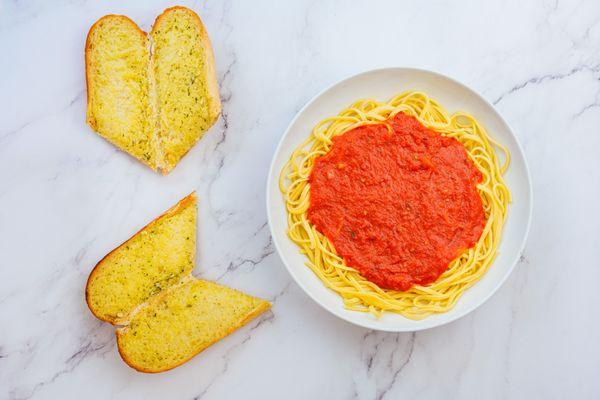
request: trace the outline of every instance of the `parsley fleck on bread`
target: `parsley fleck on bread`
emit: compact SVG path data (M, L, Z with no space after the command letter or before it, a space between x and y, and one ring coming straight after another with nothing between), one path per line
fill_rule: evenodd
M111 15L104 16L91 27L87 38L85 50L87 90L87 123L102 136L155 170L167 174L216 121L221 110L213 52L208 35L199 17L192 10L178 6L166 10L157 18L150 34L146 34L135 23L125 16Z
M86 300L92 313L100 319L120 326L117 330L117 341L119 352L126 363L137 370L144 372L159 372L171 369L185 362L215 342L229 334L270 308L269 302L218 284L194 278L191 274L194 267L196 232L196 195L192 193L149 224L101 260L90 274L86 288Z

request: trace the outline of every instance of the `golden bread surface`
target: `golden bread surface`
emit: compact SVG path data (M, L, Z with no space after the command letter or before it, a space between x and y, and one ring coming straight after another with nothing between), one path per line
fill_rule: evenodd
M126 363L138 370L145 372L159 372L171 369L185 362L209 346L245 324L258 315L270 308L269 302L245 294L239 291L208 281L191 278L189 280L154 297L135 314L127 326L117 329L117 337L119 352Z
M164 157L164 169L171 170L194 144L215 122L220 112L220 102L215 73L213 51L206 31L201 21L195 13L185 7L175 7L167 10L157 18L151 33L154 43L154 51L152 55L158 107L160 111L159 138Z
M192 193L162 215L150 223L124 243L111 252L96 265L88 280L86 294L89 307L98 318L114 324L126 321L137 306L161 291L177 283L193 271L196 247L196 195Z
M98 263L89 276L86 289L86 300L91 311L98 318L122 327L117 329L117 343L119 352L126 363L137 370L144 372L162 372L176 367L270 308L269 302L212 282L196 279L191 274L194 266L196 233L196 194L192 193L162 215L151 222L128 240L111 252Z
M150 35L140 29L135 23L125 16L109 15L101 18L90 29L86 43L85 56L88 94L87 123L102 136L157 171L167 174L216 121L221 109L212 47L207 33L199 17L192 10L177 6L165 10L156 20Z
M125 16L109 15L100 19L90 30L86 44L86 69L88 102L86 122L97 132L106 139L156 170L159 163L155 136L156 116L151 113L148 71L148 60L150 56L150 42L147 36L135 23Z

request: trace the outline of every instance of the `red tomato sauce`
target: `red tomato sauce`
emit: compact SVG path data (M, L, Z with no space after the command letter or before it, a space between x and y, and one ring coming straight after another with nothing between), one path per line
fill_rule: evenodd
M385 289L407 290L415 284L426 285L435 281L448 267L450 262L478 241L486 222L482 201L475 186L483 179L481 173L469 159L465 148L460 142L425 127L412 117L400 113L382 124L359 127L333 139L333 145L329 153L317 158L309 179L310 189L309 221L332 242L340 256L368 280Z

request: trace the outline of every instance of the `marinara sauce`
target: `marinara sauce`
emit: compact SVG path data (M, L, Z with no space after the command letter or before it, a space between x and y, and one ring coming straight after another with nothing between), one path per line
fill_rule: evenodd
M475 185L482 181L482 175L468 157L466 150L460 142L425 127L412 117L400 113L381 124L359 127L333 139L333 145L329 153L316 159L310 178L310 203L307 216L311 223L333 243L338 254L364 277L382 288L406 291L415 284L426 285L435 281L448 267L450 262L478 241L486 222L482 201Z

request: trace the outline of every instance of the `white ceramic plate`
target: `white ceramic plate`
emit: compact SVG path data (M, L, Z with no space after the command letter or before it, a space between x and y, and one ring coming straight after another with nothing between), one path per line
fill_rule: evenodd
M531 178L523 152L516 138L508 125L491 104L465 85L440 74L424 70L405 68L387 68L362 73L339 82L319 93L302 108L289 125L276 150L270 169L267 185L267 209L269 224L276 248L287 269L299 286L317 303L336 316L357 325L383 331L415 331L439 326L458 319L480 306L497 290L510 274L518 260L523 249L530 225L532 210ZM434 315L419 321L413 321L393 313L386 313L378 319L367 313L345 310L341 297L326 287L305 264L306 259L286 234L287 222L283 198L278 187L278 179L280 172L295 148L309 136L312 128L322 119L335 115L358 99L369 98L384 101L405 90L420 90L437 100L450 112L462 110L475 116L487 129L489 135L506 146L511 153L511 164L505 176L506 182L513 196L497 257L490 269L480 281L465 292L453 309L443 314Z

